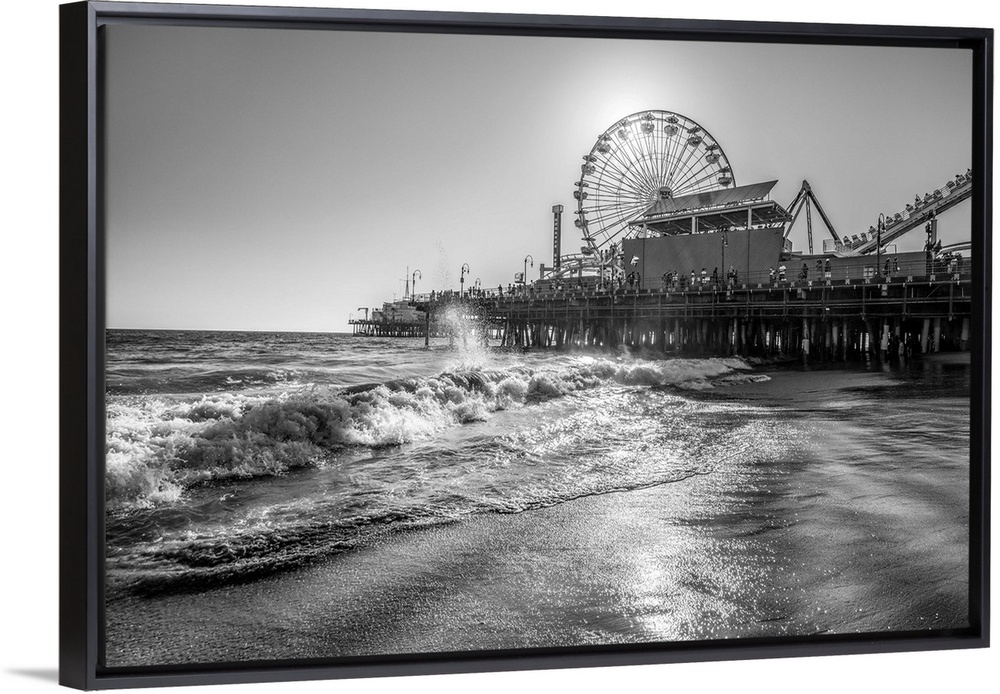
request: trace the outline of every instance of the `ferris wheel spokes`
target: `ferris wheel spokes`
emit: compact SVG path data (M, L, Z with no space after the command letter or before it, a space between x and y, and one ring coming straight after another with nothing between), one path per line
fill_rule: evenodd
M574 196L577 201L575 225L582 231L588 258L606 252L621 239L637 235L642 230L632 224L659 199L725 188L735 183L731 167L722 148L712 135L696 122L682 115L667 111L651 110L632 114L619 120L598 137L583 161Z

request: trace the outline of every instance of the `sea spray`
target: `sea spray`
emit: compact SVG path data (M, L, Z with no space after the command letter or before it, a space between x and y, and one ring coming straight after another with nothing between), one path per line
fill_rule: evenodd
M454 359L447 365L450 370L461 371L475 370L485 368L492 363L492 354L489 348L486 328L476 316L465 312L464 308L457 305L452 305L445 309L439 319L449 337L449 344L456 352Z

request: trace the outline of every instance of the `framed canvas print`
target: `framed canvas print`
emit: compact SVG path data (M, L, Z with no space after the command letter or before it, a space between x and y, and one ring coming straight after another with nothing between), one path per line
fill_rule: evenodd
M61 6L61 682L79 689L250 682L970 648L988 646L988 530L992 29L830 25L304 8L84 2Z

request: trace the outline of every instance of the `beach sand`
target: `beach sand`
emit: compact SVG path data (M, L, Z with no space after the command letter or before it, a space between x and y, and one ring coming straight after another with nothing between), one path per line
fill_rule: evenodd
M109 603L107 613L107 665L118 666L438 652L776 636L961 628L967 625L968 577L968 461L907 467L905 457L889 459L858 430L851 435L859 455L830 462L787 456L775 460L748 455L721 462L714 472L648 488L589 497L517 514L477 515L452 524L385 535L368 547L327 558L308 567L249 583L204 591L148 598L126 597ZM753 383L729 390L724 397L763 401L788 387L795 374L777 375L765 388ZM813 446L843 444L844 430L819 428ZM847 419L838 426L864 427Z

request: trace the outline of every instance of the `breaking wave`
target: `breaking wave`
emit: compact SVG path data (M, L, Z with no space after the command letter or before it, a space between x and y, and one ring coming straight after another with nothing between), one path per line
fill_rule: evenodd
M741 359L630 361L576 357L554 368L535 369L527 367L448 373L429 378L413 378L341 389L312 388L278 394L212 393L191 402L159 397L117 396L109 398L107 415L106 498L109 508L177 501L189 487L211 481L280 475L297 468L321 465L334 454L348 447L379 448L427 440L452 427L488 419L494 412L521 407L609 384L700 389L732 380L751 368Z

